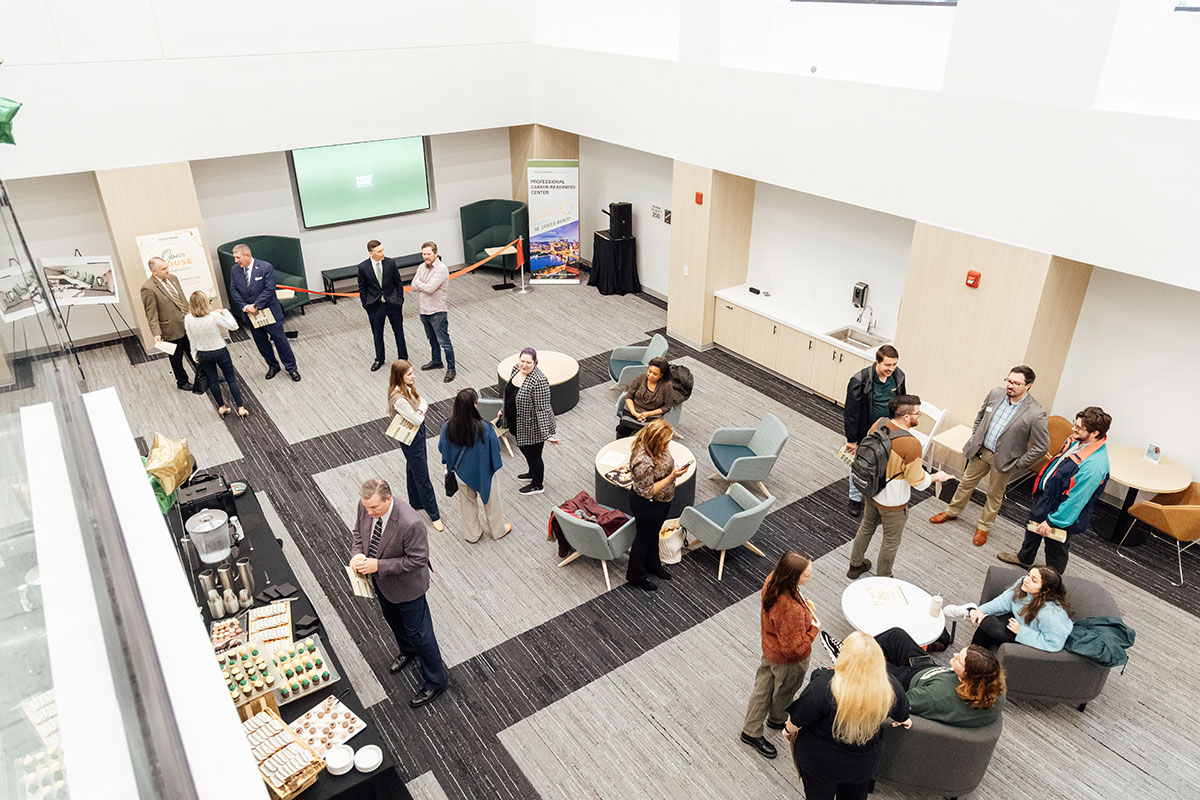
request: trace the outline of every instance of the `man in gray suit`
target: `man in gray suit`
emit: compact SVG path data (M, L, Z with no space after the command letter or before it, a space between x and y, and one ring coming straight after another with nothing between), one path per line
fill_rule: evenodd
M972 434L962 451L967 460L963 478L945 512L939 512L929 519L932 524L939 524L955 519L961 514L980 480L987 474L989 482L985 504L976 527L973 544L980 547L986 543L990 527L995 520L1003 501L1004 492L1011 479L1046 457L1049 444L1047 413L1029 393L1035 378L1035 372L1028 366L1017 366L1010 371L1004 386L991 389L976 417Z
M358 574L371 576L384 618L392 630L399 648L399 654L388 668L391 673L397 673L414 660L418 662L423 682L421 690L409 701L412 707L423 706L441 694L448 684L448 675L441 657L425 595L430 583L429 547L425 525L410 505L393 498L389 483L376 477L362 485L352 541L350 565Z

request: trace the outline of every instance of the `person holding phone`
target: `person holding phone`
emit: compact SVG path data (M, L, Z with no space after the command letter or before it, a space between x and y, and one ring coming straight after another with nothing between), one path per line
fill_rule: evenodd
M660 530L667 518L674 495L676 480L686 473L692 464L676 467L668 446L673 434L672 426L664 420L658 419L650 422L636 434L631 445L630 470L632 478L630 510L635 518L636 535L630 554L626 577L627 583L647 591L654 591L658 586L647 577L651 575L669 581L671 576L661 563L658 543Z

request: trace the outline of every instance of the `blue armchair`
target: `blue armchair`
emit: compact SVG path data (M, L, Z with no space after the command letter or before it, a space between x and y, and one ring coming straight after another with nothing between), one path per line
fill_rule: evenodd
M771 497L759 501L749 490L738 484L732 484L727 493L697 505L684 508L680 518L680 525L690 534L696 537L707 547L720 551L717 578L722 579L726 551L743 545L760 557L765 557L764 553L749 541L760 527L775 499Z
M651 359L665 356L668 349L668 342L662 334L655 334L651 340L648 346L626 346L614 348L610 356L610 376L619 388L627 386L637 374L644 372Z
M552 511L568 543L575 551L557 565L562 567L583 555L600 560L607 589L611 590L611 583L606 562L621 556L632 544L636 531L634 518L630 517L627 522L610 536L606 535L602 527L595 523L581 519L556 507Z
M769 475L788 439L788 432L780 419L773 414L767 413L757 428L720 428L715 431L708 446L709 457L718 471L712 477L719 477L729 482L753 481L758 483L760 489L768 498L772 496L763 483Z

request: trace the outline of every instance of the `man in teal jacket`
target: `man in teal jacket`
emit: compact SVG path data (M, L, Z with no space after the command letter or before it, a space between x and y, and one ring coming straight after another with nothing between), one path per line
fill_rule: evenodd
M1063 574L1068 563L1070 538L1088 528L1096 501L1101 495L1109 475L1109 461L1106 446L1106 436L1111 424L1111 416L1098 407L1086 407L1076 416L1071 434L1058 454L1045 465L1035 480L1032 505L1023 543L1018 553L1002 552L997 555L1000 560L1029 569L1035 560L1040 544L1045 540L1047 564ZM1060 542L1053 536L1060 531L1065 532L1065 540Z

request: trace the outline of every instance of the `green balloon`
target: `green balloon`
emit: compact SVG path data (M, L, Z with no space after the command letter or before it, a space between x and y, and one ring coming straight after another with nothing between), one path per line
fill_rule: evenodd
M17 112L21 107L21 103L6 98L0 97L0 144L14 144L12 121Z

